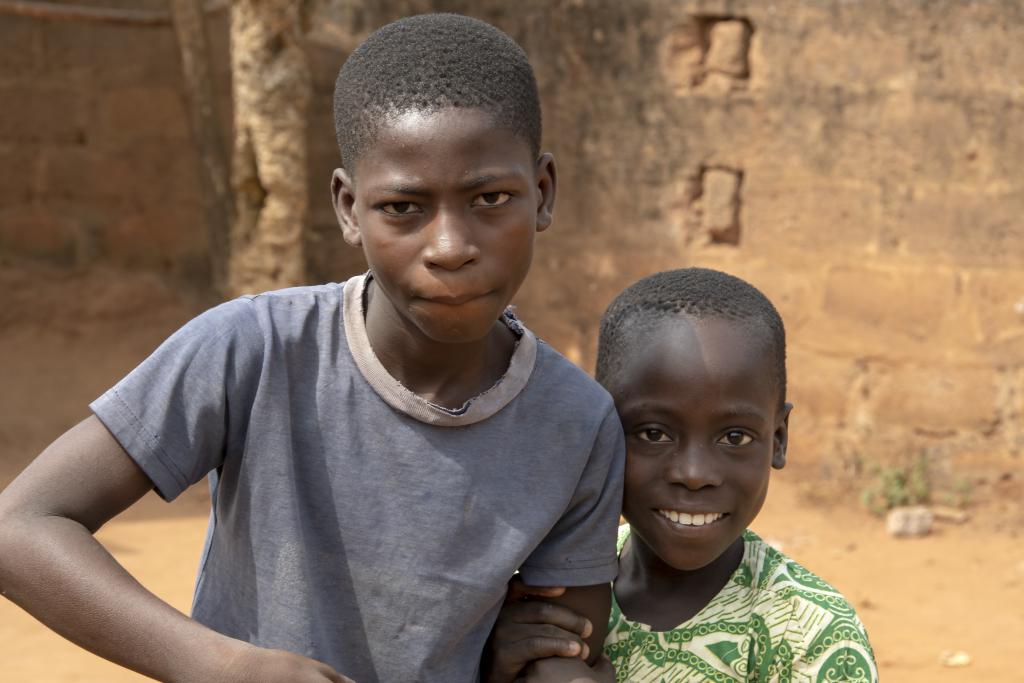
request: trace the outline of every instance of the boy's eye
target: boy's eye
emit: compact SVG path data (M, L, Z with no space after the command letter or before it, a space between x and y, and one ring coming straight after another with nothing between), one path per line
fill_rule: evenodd
M419 208L414 202L393 202L382 205L380 208L383 212L387 214L400 216L415 213Z
M504 192L487 192L479 195L474 199L472 204L475 206L486 206L491 207L503 205L511 199L511 194Z
M640 439L646 441L653 443L662 443L672 441L665 432L655 428L648 428L640 431L637 434Z
M730 430L723 435L719 440L720 444L732 446L743 446L752 442L753 438L744 432L739 430Z

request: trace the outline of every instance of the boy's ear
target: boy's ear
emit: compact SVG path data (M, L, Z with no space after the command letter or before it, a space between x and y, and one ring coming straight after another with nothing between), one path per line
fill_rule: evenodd
M358 224L358 219L354 211L355 197L355 189L351 178L345 169L337 167L332 174L331 187L332 202L339 225L342 231L344 240L352 246L361 246L361 236Z
M539 191L539 200L537 208L537 232L545 230L551 225L553 218L557 181L556 169L553 155L549 153L542 153L538 159L536 169L537 187Z
M782 469L786 463L786 453L788 445L788 423L790 414L793 408L791 403L785 402L780 410L780 418L773 437L773 447L772 460L771 464L774 469Z

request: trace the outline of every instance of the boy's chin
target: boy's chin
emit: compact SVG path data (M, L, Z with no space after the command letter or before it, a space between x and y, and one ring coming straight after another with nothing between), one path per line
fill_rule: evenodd
M462 319L453 321L433 319L416 319L417 326L426 337L437 343L453 345L462 345L479 343L486 339L492 332L497 318L497 314L493 319L473 320Z
M691 556L684 558L668 558L662 555L662 560L675 569L682 572L695 572L706 569L722 556L721 552L707 557Z
M436 342L444 344L460 345L478 343L484 340L492 333L495 324L504 310L504 306L466 304L465 306L453 307L449 310L424 310L418 307L412 311L411 317L417 327L426 337Z
M692 534L688 532L674 533L663 528L648 528L644 534L646 546L666 565L680 572L693 572L702 570L714 564L728 552L743 534L723 524L725 527L703 537L700 529L695 529ZM697 538L687 538L692 535Z
M732 544L728 544L724 549L720 548L715 551L705 552L690 550L681 552L679 548L653 548L654 552L664 564L679 572L697 572L708 569L727 553Z

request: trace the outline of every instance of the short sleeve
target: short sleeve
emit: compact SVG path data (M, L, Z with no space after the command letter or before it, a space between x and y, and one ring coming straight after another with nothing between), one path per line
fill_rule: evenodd
M242 298L220 305L198 316L169 337L159 348L128 375L91 404L90 408L151 480L161 497L170 501L220 465L229 449L240 449L244 441L253 398L258 387L263 351L263 336L249 299Z
M600 425L592 446L589 459L566 511L541 543L531 554L520 568L521 575L528 584L539 586L578 586L593 585L613 581L617 572L616 536L621 509L625 452L623 432L616 412L609 398L609 407Z

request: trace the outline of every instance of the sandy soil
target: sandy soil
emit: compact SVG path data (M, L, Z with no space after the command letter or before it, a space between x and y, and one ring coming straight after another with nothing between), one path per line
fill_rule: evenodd
M887 537L881 522L857 509L852 494L825 504L808 472L797 467L776 474L766 507L754 526L757 531L840 588L856 606L870 633L884 680L912 683L1022 680L1013 656L1024 634L1024 551L1018 539L1020 529L992 523L1009 499L1020 499L1019 483L1004 492L1003 501L977 501L971 509L972 520L964 525L940 525L929 538L900 541ZM48 442L87 414L86 404L130 368L191 314L187 307L153 281L142 278L131 281L99 273L81 277L0 269L0 290L5 293L0 322L0 487L4 486ZM141 582L177 608L187 611L206 522L207 500L201 486L169 506L151 495L99 532L99 538ZM68 644L9 602L0 601L0 682L101 683L144 680ZM968 652L972 663L959 669L940 664L943 651Z

